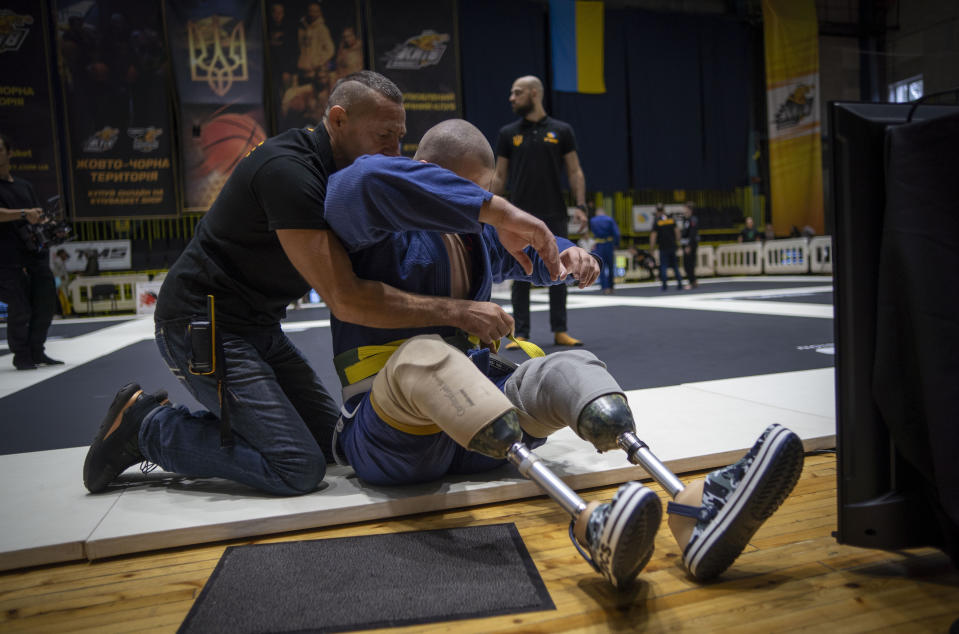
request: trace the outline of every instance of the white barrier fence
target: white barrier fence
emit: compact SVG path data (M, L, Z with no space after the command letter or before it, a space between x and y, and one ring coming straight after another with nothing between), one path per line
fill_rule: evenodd
M832 241L831 236L817 236L810 239L809 243L810 261L810 273L832 273Z
M658 250L652 251L652 256L657 264L652 276L646 268L637 265L632 253L627 250L615 250L617 267L623 274L617 274L616 278L618 282L627 281L636 281L654 279L658 279L658 264L660 256ZM711 245L701 245L697 251L697 258L696 273L697 277L710 276L715 275L715 248ZM679 256L679 265L685 277L685 269L684 256ZM670 268L667 273L670 279L674 278L674 272Z
M769 240L763 243L763 269L766 274L800 274L809 272L808 241L805 237L779 240Z
M87 313L125 311L136 311L136 283L149 281L149 276L145 274L134 274L132 275L107 275L92 277L79 276L71 281L69 287L72 308L75 313Z
M723 244L716 248L715 274L720 275L755 275L763 273L763 243L753 242L751 243Z

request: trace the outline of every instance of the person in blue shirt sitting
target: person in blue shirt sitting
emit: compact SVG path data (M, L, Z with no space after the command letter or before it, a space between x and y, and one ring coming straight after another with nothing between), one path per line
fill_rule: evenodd
M623 391L602 362L587 350L570 350L532 358L518 366L496 355L494 342L469 341L457 330L434 325L405 329L374 329L339 320L334 311L331 321L336 368L343 386L343 414L337 424L333 449L340 462L351 465L360 479L373 485L398 485L439 480L448 475L481 473L511 462L571 515L570 535L579 552L616 587L628 586L651 557L662 510L658 496L637 481L622 485L610 503L585 503L531 451L544 443L549 435L567 426L601 452L622 447L631 463L640 464L677 499L669 504L670 524L684 554L683 563L694 578L704 580L717 576L734 561L755 531L791 491L803 466L802 443L795 434L778 425L770 426L742 460L686 487L636 437L634 420ZM492 150L480 131L464 120L448 120L427 131L414 159L365 155L330 178L324 217L347 251L356 275L417 293L489 301L492 283L515 278L541 285L575 282L584 287L594 281L600 269L595 258L563 238L555 238L562 266L558 276L551 275L535 251L527 247L546 225L488 191L494 164Z

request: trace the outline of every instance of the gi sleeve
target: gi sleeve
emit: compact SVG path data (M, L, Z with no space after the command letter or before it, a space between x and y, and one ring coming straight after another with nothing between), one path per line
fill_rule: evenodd
M396 233L407 231L432 231L446 233L479 233L481 226L478 219L482 204L492 198L491 193L439 166L405 158L378 155L361 157L350 166L336 173L331 177L325 205L325 219L350 253L371 246Z
M548 270L543 261L535 250L531 247L527 247L524 251L533 263L533 269L531 274L527 275L521 266L501 244L495 228L488 225L483 225L483 238L490 257L491 271L494 284L507 280L517 280L530 282L538 286L547 286L566 283L566 280L552 280ZM570 240L556 236L555 240L560 253L575 245Z

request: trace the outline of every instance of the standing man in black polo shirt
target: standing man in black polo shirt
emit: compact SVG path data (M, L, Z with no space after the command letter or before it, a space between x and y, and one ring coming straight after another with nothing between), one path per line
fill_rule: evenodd
M55 281L48 263L48 250L38 252L30 248L20 235L20 231L25 225L41 222L42 211L33 186L28 181L11 175L10 155L11 149L7 136L0 134L0 300L7 304L7 341L13 356L13 364L17 370L32 370L41 365L63 365L62 361L50 358L45 351L45 343L57 302Z
M565 169L571 192L578 208L577 221L584 227L586 223L585 178L579 162L573 130L568 124L548 116L543 107L543 84L536 76L523 76L514 81L510 92L509 101L513 110L521 118L500 129L496 150L497 156L492 192L502 196L509 189L509 199L513 204L544 221L555 235L568 238L567 206L562 192L562 174ZM567 334L566 285L549 286L551 327L556 345L579 346L583 343ZM512 302L516 339L527 340L530 334L530 286L528 282L514 281L512 285ZM508 350L519 346L509 343Z
M667 272L669 268L673 269L677 283L677 290L684 290L682 276L679 268L676 250L680 240L680 228L674 219L665 212L663 204L659 202L656 206L656 215L650 235L650 250L659 249L659 258L661 285L663 291L667 291Z

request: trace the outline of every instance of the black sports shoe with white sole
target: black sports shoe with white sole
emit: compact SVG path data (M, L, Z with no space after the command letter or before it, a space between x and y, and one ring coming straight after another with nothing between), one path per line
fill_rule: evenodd
M667 507L667 513L696 517L698 521L684 550L682 561L691 576L698 581L705 581L719 576L736 560L763 522L773 514L791 492L800 477L804 462L804 452L801 440L795 433L777 423L768 427L749 451L739 462L708 474L704 485L702 507L693 507L670 502Z
M570 537L582 556L617 588L628 587L653 555L655 536L662 518L662 507L658 496L651 490L637 482L628 482L619 488L611 503L597 505L586 517L579 521L587 521L584 538L591 557L585 553L574 535L575 519L570 526Z

